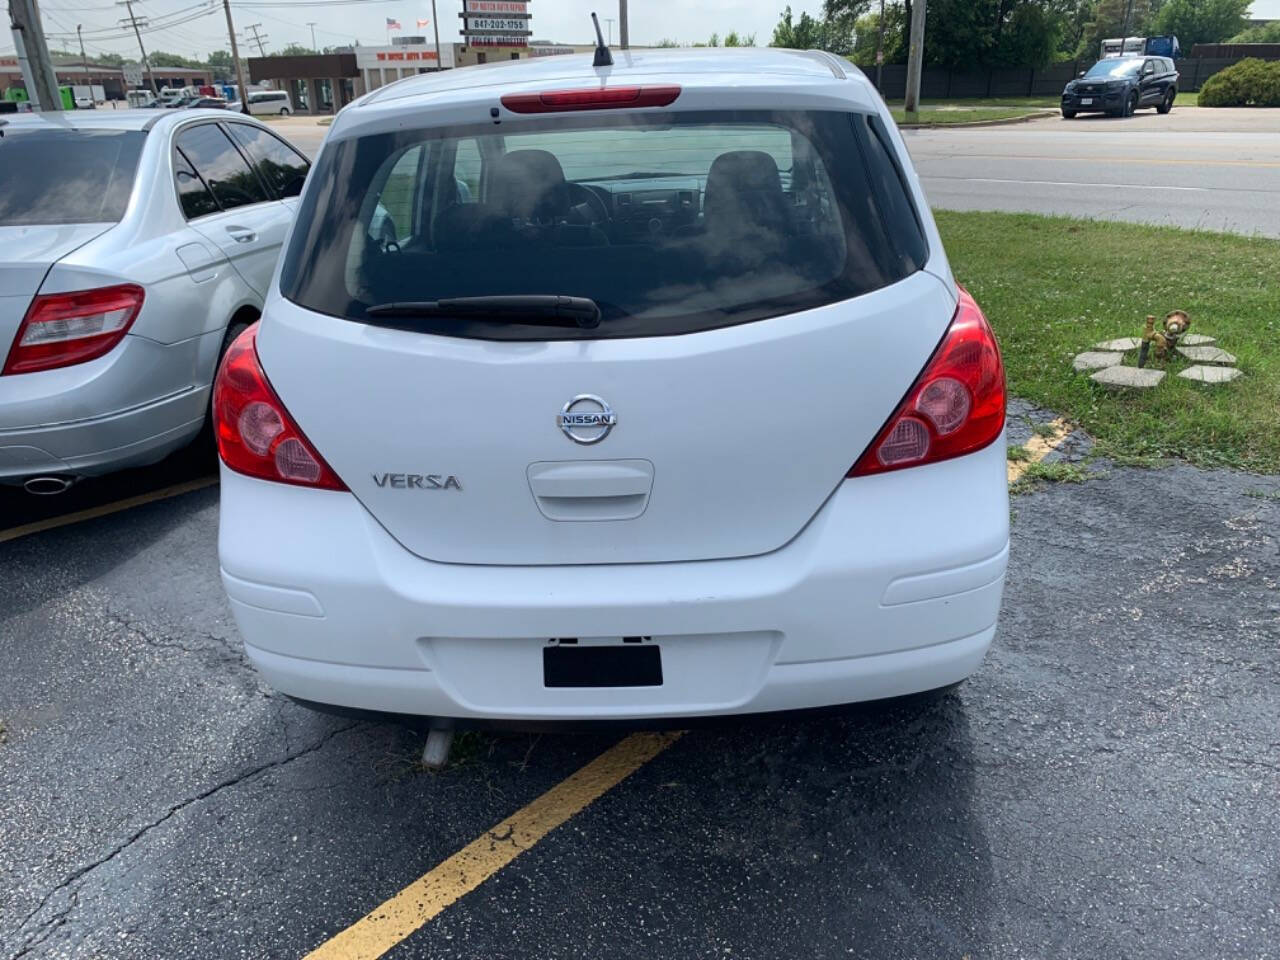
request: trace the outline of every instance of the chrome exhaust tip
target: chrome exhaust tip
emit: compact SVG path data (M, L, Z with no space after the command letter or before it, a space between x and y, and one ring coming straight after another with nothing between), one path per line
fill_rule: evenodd
M23 483L23 487L26 492L33 495L49 496L64 493L75 483L75 478L63 476L41 476L29 478Z

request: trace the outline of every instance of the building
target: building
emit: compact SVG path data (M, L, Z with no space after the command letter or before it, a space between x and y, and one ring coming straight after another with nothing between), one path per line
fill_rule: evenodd
M403 37L386 46L358 46L353 48L362 92L367 92L405 77L460 66L458 45L444 42L440 44L438 63L435 42L424 37Z
M73 60L54 55L55 70L59 85L102 85L107 100L124 100L127 87L122 67L92 61L84 62L77 58ZM210 70L173 67L154 67L153 72L158 88L209 85L213 79ZM10 88L25 88L17 56L0 56L0 99ZM144 72L142 87L147 88L148 84Z
M349 51L340 53L285 56L252 57L247 60L249 82L254 85L266 84L289 93L293 112L301 114L319 114L334 113L363 92L358 83L357 56Z

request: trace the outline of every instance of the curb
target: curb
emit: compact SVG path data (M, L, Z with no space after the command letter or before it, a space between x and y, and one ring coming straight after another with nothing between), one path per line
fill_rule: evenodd
M1029 121L1059 115L1057 110L1042 110L1024 116L1016 117L954 123L941 123L937 124L921 123L897 123L898 129L959 129L1008 125L1024 123Z

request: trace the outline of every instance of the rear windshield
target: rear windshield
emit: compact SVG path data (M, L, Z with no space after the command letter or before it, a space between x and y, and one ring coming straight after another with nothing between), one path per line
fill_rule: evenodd
M138 131L80 130L25 130L10 128L0 132L0 225L11 225L116 222L122 217L131 192L138 160L146 134Z
M556 328L500 317L432 315L398 317L394 325L453 336L534 340L670 335L760 319L831 303L893 283L924 266L926 246L899 170L863 116L832 112L689 113L586 117L574 115L477 127L401 131L328 144L312 174L282 270L283 295L311 310L356 321L374 318L373 305L484 296L551 295L590 298L600 307L601 322L591 330Z

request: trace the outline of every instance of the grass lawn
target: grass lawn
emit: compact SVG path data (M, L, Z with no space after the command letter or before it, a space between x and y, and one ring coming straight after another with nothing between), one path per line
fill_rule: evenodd
M1123 460L1153 460L1176 457L1204 466L1230 466L1271 473L1280 472L1280 284L1276 280L1280 241L1178 229L1019 214L935 212L957 278L976 296L1000 338L1011 393L1060 412L1098 438L1098 453ZM1160 317L1178 307L1192 316L1191 332L1217 336L1219 345L1236 356L1244 376L1231 384L1209 387L1173 376L1190 362L1171 360L1165 380L1150 392L1114 393L1072 370L1071 357L1101 340L1140 335L1146 313ZM1136 364L1136 351L1125 360Z
M1036 109L1020 108L999 108L959 109L953 108L937 109L922 104L923 108L913 117L908 117L904 110L898 107L892 107L891 112L896 123L900 124L907 123L933 125L942 125L1007 119L1021 117L1040 112Z

